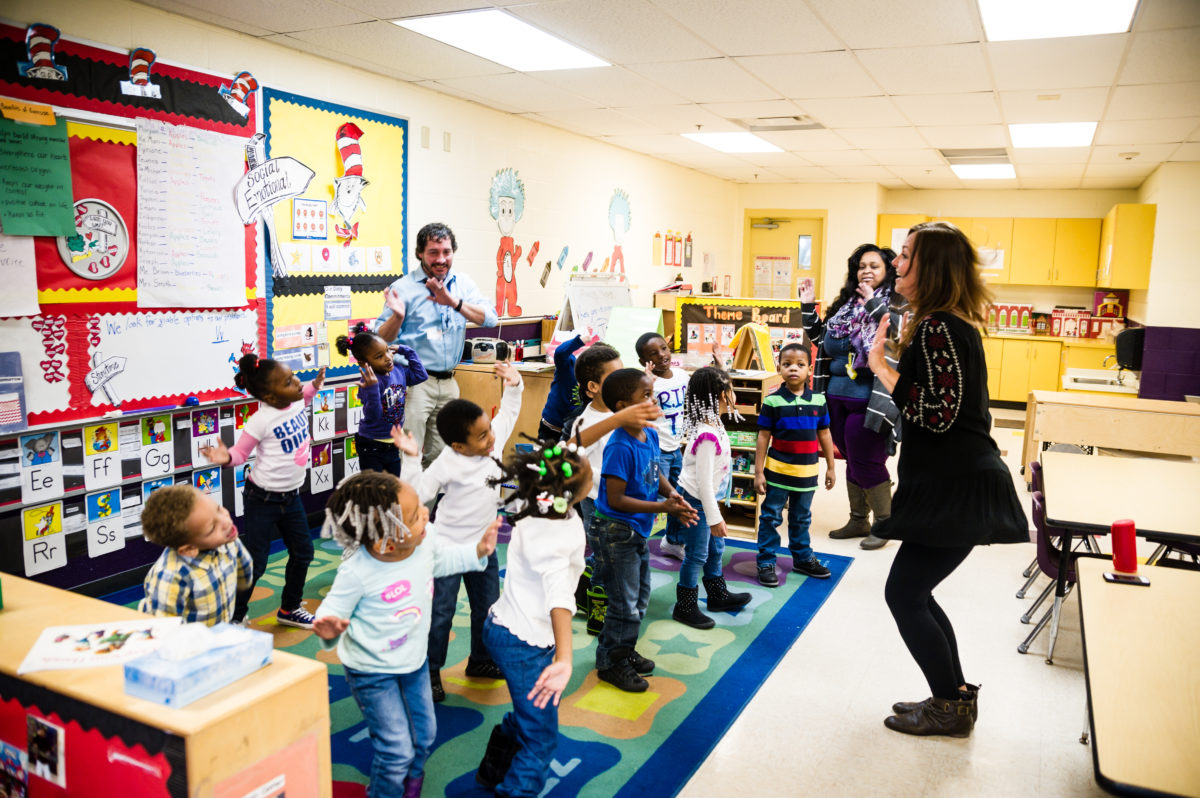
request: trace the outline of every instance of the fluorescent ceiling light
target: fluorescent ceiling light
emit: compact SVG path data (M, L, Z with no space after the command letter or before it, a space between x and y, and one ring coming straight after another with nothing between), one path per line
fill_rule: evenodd
M392 20L394 24L520 72L572 69L610 66L610 64L501 10L483 10Z
M745 132L716 132L712 133L686 133L681 136L703 145L722 152L731 153L783 152L781 148L751 133Z
M955 164L950 167L959 178L964 179L1015 179L1015 171L1013 165L1009 164Z
M1073 122L1069 123L1025 123L1008 125L1014 148L1086 147L1092 144L1097 124L1096 122Z
M1138 0L977 0L987 40L992 42L1097 35L1128 32Z

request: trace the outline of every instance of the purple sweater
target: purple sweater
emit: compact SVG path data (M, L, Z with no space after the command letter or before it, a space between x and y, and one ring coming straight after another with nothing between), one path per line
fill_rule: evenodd
M380 440L390 439L392 426L403 425L407 388L428 380L428 375L416 352L407 346L398 345L396 353L408 360L408 366L395 365L387 374L377 375L378 382L374 385L360 387L359 394L363 407L363 417L358 430L358 435L368 438Z

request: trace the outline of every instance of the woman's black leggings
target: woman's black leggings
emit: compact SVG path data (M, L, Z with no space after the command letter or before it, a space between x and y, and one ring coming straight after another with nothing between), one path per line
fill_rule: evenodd
M965 682L960 662L955 635L949 619L932 596L932 590L960 565L971 551L973 547L938 547L903 541L896 555L885 586L885 598L902 638L925 677L934 697L955 701L959 698L958 687Z

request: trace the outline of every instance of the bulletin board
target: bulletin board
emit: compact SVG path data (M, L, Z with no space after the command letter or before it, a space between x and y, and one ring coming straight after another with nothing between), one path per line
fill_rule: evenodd
M277 236L278 248L270 247L267 260L282 256L283 263L272 263L264 270L269 301L267 309L268 353L308 378L320 366L328 367L327 376L357 373L347 357L338 354L334 346L337 336L346 334L350 322L375 319L384 307L383 290L405 273L406 252L408 120L265 88L262 95L268 159L293 158L314 173L304 192L273 206L269 233Z
M687 352L705 359L712 353L727 359L732 356L734 340L739 328L753 322L765 325L770 332L772 348L776 353L785 342L804 342L801 302L793 300L749 299L718 297L686 297L678 299L675 323L675 339L681 352Z

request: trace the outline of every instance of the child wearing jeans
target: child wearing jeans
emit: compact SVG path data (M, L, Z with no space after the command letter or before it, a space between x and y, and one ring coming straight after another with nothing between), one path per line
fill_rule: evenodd
M831 572L817 560L810 545L811 502L818 483L818 449L826 461L825 489L831 491L836 481L832 440L824 395L812 392L808 385L810 370L810 350L798 342L783 345L779 355L779 369L784 383L764 400L758 417L759 429L756 450L754 487L761 497L757 558L758 582L764 586L775 587L779 584L775 566L780 537L778 531L785 505L788 512L788 543L794 572L814 578L829 578Z
M665 512L677 517L687 526L696 523L697 512L670 486L658 465L659 446L656 430L634 423L614 430L603 453L601 486L596 504L596 563L606 589L608 601L607 616L597 644L596 665L600 679L628 692L644 692L649 684L642 676L653 671L654 663L634 650L650 594L648 538L657 512ZM620 369L607 376L601 389L605 404L617 414L630 406L653 401L653 379L640 369Z
M516 495L509 504L514 530L507 551L504 590L491 609L484 628L485 642L506 679L513 707L493 730L475 780L504 797L539 796L543 791L557 745L559 699L572 676L572 619L575 609L575 588L584 567L584 534L576 505L586 496L592 480L590 465L576 444L559 443L512 456L494 482L516 484Z
M677 589L677 601L672 614L675 620L698 629L709 629L716 623L699 609L697 580L702 571L708 610L714 612L739 610L751 600L750 593L729 593L722 571L726 527L718 502L730 495L732 468L730 442L720 416L733 407L731 382L723 370L706 366L694 372L690 379L684 404L681 434L684 452L679 488L681 495L698 513L698 523L684 529L686 553L680 571Z
M659 468L673 487L677 486L684 455L681 445L684 402L690 375L682 369L673 369L671 365L671 350L665 338L657 332L649 332L640 336L635 343L635 350L642 365L650 370L654 379L654 395L661 414L655 423L660 445ZM681 524L673 517L668 515L660 550L662 554L682 560L684 556L684 534Z
M313 617L301 604L307 572L314 553L306 512L300 497L310 459L310 438L307 406L323 384L325 371L322 367L311 384L303 386L287 365L249 353L241 358L234 384L260 401L259 409L248 418L233 449L228 449L223 442L201 449L201 454L216 465L241 465L257 450L256 466L247 478L244 490L245 528L241 538L253 560L253 581L249 589L238 592L232 622L241 623L245 617L252 588L265 571L271 542L278 531L288 550L284 584L275 621L282 625L311 629Z
M317 611L313 628L324 650L336 648L351 692L366 721L375 751L367 793L368 798L415 798L420 795L426 761L436 738L436 722L426 666L426 648L432 599L428 586L435 576L482 569L495 548L500 518L496 518L477 542L453 545L439 540L435 530L426 542L428 514L413 488L386 472L364 471L343 481L328 500L323 534L354 550L341 564L329 591Z

